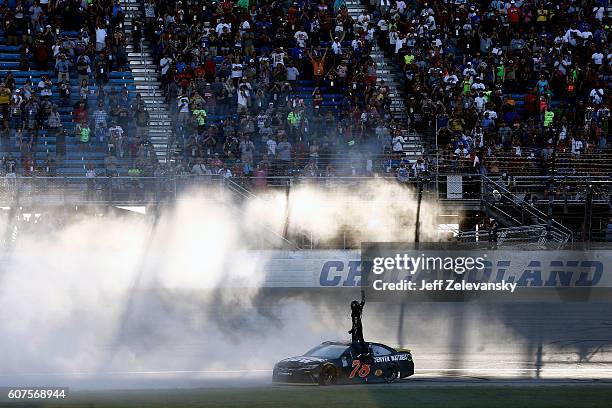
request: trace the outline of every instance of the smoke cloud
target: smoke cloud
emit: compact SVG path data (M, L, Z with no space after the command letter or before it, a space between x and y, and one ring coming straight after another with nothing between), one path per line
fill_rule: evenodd
M240 202L215 190L192 191L179 199L174 207L162 211L155 216L125 215L84 216L42 234L35 229L21 232L10 252L5 254L0 275L0 386L36 375L60 375L64 377L96 378L121 372L194 371L230 371L271 369L275 360L304 351L325 339L347 338L348 316L332 316L320 305L299 297L278 296L273 300L261 296L261 283L264 277L270 251L248 251L264 242L281 244L285 228L291 236L303 233L321 245L347 232L353 241L413 240L416 208L415 192L395 184L377 182L356 187L330 188L304 185L293 189L288 199L284 191L274 191ZM435 239L437 207L423 201L421 221L423 239ZM11 219L5 215L0 221L4 236L9 237L14 227ZM47 222L43 211L39 222Z

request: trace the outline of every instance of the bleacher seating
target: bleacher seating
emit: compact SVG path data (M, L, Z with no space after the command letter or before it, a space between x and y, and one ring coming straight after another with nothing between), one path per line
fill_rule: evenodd
M0 79L4 79L9 71L13 74L16 88L21 88L29 78L32 82L32 87L34 91L42 75L48 75L53 82L54 87L50 101L59 108L62 126L66 131L66 154L63 161L56 163L56 174L68 176L84 176L87 166L90 162L99 174L104 174L104 161L107 151L106 145L92 139L87 148L83 150L74 134L73 107L80 99L80 85L75 74L71 72L70 79L71 93L69 106L61 106L56 73L52 70L41 71L36 69L35 61L30 57L30 70L24 71L20 70L20 60L23 46L7 45L7 40L0 29ZM55 160L56 148L56 137L50 135L48 129L43 128L38 130L32 152L36 160L36 166L41 166L49 153ZM135 96L135 89L132 73L128 71L118 72L109 72L109 81L104 87L104 91L108 93L113 88L118 92L125 88L128 92L128 97L131 102ZM0 154L4 158L10 154L18 160L17 173L23 173L20 163L21 152L13 136L8 150L2 150ZM90 76L89 85L90 93L87 98L87 104L90 115L97 106L97 88ZM129 166L129 159L120 160L120 174L126 174ZM74 37L79 33L73 32L63 32L59 35Z

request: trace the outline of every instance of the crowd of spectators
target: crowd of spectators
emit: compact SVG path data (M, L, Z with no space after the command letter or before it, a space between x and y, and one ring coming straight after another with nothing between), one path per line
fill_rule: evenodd
M374 28L377 41L403 72L411 126L425 134L431 131L432 144L438 143L440 166L445 170L473 171L485 174L498 172L508 160L522 170L526 167L543 172L549 171L555 158L564 155L576 160L581 154L602 152L609 149L610 90L612 54L609 47L609 19L606 0L456 0L450 1L370 0L368 11L358 18ZM608 165L593 169L594 173L610 174Z
M116 173L122 159L129 159L130 174L155 174L156 162L147 131L149 119L144 100L127 89L108 86L109 72L127 69L128 35L136 52L146 39L161 74L162 90L171 109L174 131L170 138L174 155L170 171L206 174L269 176L297 172L306 175L369 175L379 172L392 172L405 180L435 164L447 170L495 173L508 158L546 172L554 158L565 152L571 158L609 149L611 54L608 41L609 20L606 0L453 0L435 3L424 0L368 0L363 14L352 18L343 0L294 1L246 0L181 0L174 2L143 0L141 18L133 18L131 32L124 29L125 12L118 0L9 0L0 5L6 44L20 46L20 70L52 70L54 75L32 78L18 87L9 72L0 85L1 145L20 148L20 160L9 155L2 158L7 172L21 166L26 174L33 171L52 173L65 154L65 137L76 137L83 148L107 152L106 167L109 174ZM377 45L396 63L406 97L408 124L396 123L390 113L390 88L378 75L372 49ZM417 162L405 163L402 153L406 126L436 141L440 154L426 154ZM56 153L37 158L35 145L41 129L57 138ZM70 106L75 126L65 130L60 112ZM386 151L393 160L376 161Z
M172 2L146 0L143 36L149 40L160 71L162 84L176 124L176 147L175 170L204 174L222 174L228 177L246 175L263 176L296 172L310 176L339 174L366 175L375 172L373 157L382 153L385 145L390 147L391 136L402 131L390 114L390 88L383 80L377 81L376 64L371 55L374 38L368 25L354 20L342 1L300 1L291 3L275 1L182 1Z
M19 70L30 73L24 83L17 84L10 71L1 77L0 92L1 136L3 156L3 171L13 175L18 171L24 174L54 175L57 167L63 167L67 141L76 141L80 152L105 152L104 168L95 169L87 160L87 154L82 155L83 176L102 175L114 175L121 171L133 174L153 174L157 162L147 133L149 117L142 98L124 85L112 84L109 80L110 72L127 70L127 34L124 25L125 13L118 0L77 1L72 0L9 0L0 5L0 16L4 22L2 27L7 46L17 46L20 54ZM55 151L41 152L36 148L39 137L55 137ZM15 147L20 153L18 160L11 154Z

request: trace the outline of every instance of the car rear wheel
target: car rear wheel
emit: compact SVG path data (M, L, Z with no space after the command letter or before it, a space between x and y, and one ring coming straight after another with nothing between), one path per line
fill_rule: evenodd
M335 384L336 380L336 371L333 366L326 366L324 367L323 367L320 379L320 385L331 385Z
M391 383L397 380L400 372L399 367L397 364L393 364L389 366L389 367L386 371L384 378L383 378L386 383Z

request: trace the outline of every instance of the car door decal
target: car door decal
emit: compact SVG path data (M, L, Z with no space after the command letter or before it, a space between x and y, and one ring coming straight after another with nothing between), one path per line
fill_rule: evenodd
M362 378L363 378L367 377L370 373L371 369L369 364L361 364L361 360L354 360L352 363L353 371L352 369L351 373L348 378L351 379L355 377L355 375L357 375Z

